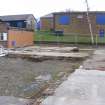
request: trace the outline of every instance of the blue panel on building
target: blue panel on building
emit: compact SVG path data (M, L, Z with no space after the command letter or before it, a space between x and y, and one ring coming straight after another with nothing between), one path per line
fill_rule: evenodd
M16 41L14 40L11 42L13 47L17 46L16 45Z
M100 29L99 32L99 37L104 37L105 33L104 29Z
M59 20L59 24L63 25L67 25L70 24L70 16L62 15L64 16L60 16Z
M97 14L96 17L96 23L100 25L105 25L105 14Z
M37 29L40 30L41 26L41 22L39 21L37 24Z

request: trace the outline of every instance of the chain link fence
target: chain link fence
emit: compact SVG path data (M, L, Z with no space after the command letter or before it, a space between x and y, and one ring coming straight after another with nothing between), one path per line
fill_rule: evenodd
M68 33L63 33L65 34L58 32L59 33L48 32L50 31L46 32L42 31L37 31L35 34L35 36L34 41L41 44L42 43L55 43L60 44L64 43L71 44L77 44L75 45L82 44L90 44L91 45L92 44L91 39L91 35L82 34ZM105 44L105 36L103 36L105 35L101 36L97 34L95 34L94 37L94 45L96 45Z

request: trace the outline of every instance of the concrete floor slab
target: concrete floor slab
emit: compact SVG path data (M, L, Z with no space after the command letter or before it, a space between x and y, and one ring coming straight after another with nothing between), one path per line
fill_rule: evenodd
M72 58L81 58L88 57L88 54L87 53L79 52L75 52L71 51L78 48L74 47L41 47L36 46L32 47L28 47L24 49L17 51L19 50L13 51L11 51L10 49L9 54L13 55L11 54L17 55L21 55L32 56L36 56L51 57L57 57Z

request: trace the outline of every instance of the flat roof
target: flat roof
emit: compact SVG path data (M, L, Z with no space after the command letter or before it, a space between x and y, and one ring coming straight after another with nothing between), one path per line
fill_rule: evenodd
M59 14L72 14L70 13L76 14L80 14L78 13L82 14L87 13L87 11L68 11L66 12L57 12L53 13L54 15ZM105 11L89 11L89 13L95 14L98 13L102 13L103 14L104 13L105 15Z

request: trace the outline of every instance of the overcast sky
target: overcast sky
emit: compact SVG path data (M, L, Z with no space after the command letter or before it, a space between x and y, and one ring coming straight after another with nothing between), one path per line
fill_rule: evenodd
M48 14L48 13L61 11L70 10L68 9L73 10L82 10L80 11L84 10L82 11L86 10L86 7L85 0L0 0L0 15L6 15L21 14L35 14L33 15L37 18L44 15ZM91 10L104 11L105 11L105 0L88 0L89 4Z

